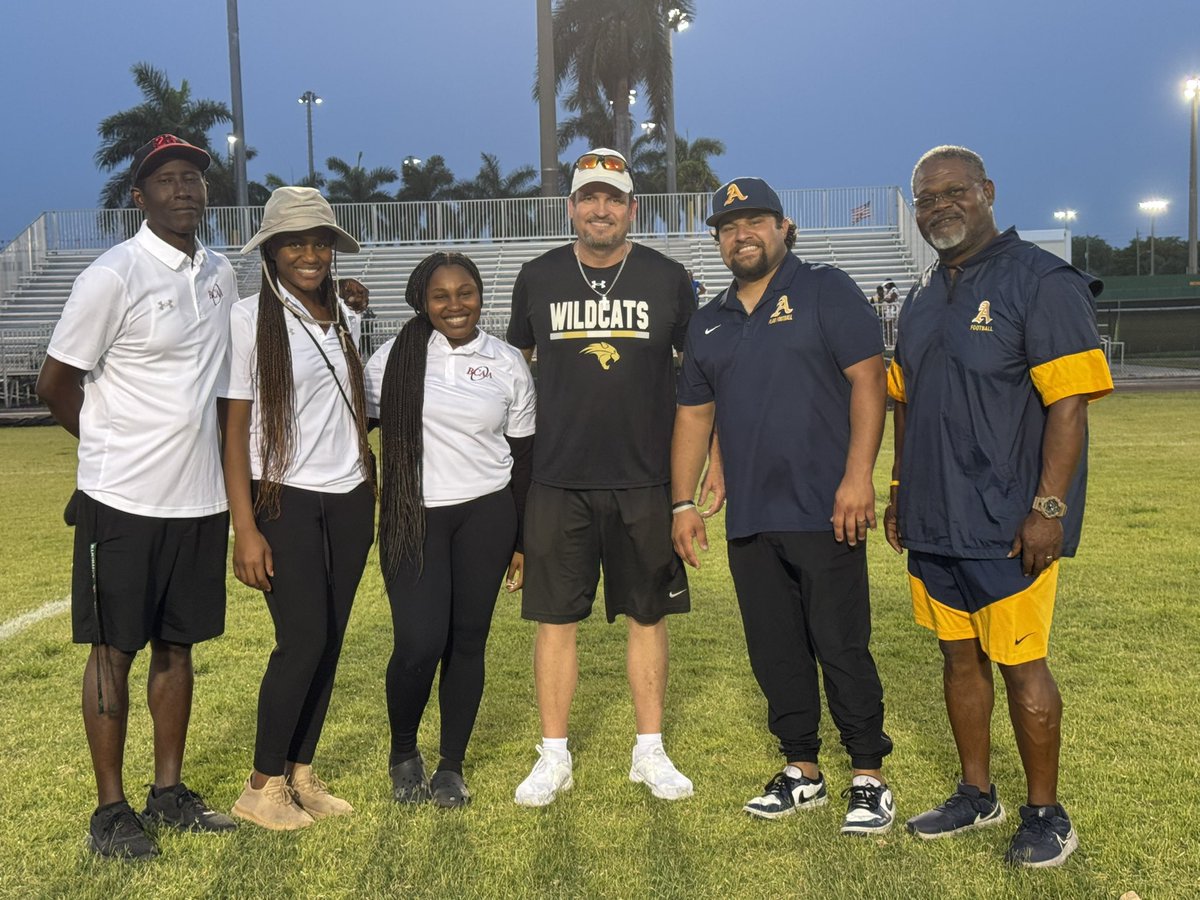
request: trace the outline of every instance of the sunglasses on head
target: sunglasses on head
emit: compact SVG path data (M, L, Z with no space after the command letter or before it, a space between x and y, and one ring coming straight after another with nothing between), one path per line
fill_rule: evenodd
M591 170L599 167L608 171L620 173L627 171L627 162L619 156L591 153L587 153L580 157L575 164L575 168L579 170Z

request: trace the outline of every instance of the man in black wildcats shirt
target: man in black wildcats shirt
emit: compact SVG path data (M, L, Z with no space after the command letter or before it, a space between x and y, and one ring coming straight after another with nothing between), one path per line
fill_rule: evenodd
M575 165L568 207L579 240L547 252L523 266L514 287L508 340L531 358L536 348L538 361L538 435L525 523L525 583L521 614L537 623L534 670L543 737L536 766L515 792L518 805L544 806L573 784L566 729L577 678L576 625L591 613L601 567L605 576L605 608L610 623L621 613L628 621L628 668L638 733L629 779L646 784L657 798L678 799L692 795L692 783L679 772L663 750L661 733L669 654L665 615L690 609L686 576L670 542L669 451L675 404L675 352L682 348L687 324L697 302L684 266L626 238L637 208L626 160L617 152L602 147L581 156Z

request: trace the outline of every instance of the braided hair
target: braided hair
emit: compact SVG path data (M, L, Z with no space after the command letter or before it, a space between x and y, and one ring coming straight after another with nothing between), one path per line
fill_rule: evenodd
M277 266L265 245L261 248L263 273L259 296L256 342L256 378L260 428L258 448L262 469L254 510L269 519L279 516L279 497L283 478L293 462L296 443L295 427L296 419L292 361L282 294L278 284ZM351 338L343 310L338 302L331 268L319 288L323 306L332 313L349 377L360 464L364 479L375 487L375 464L368 442L365 394L362 362Z
M405 301L417 312L401 330L388 356L381 389L380 418L382 459L380 501L379 546L385 577L394 575L402 559L422 563L425 532L425 509L423 499L423 406L428 345L434 329L426 311L428 285L435 271L444 266L461 266L473 279L482 298L484 285L478 267L467 255L453 252L435 252L421 261L414 269L406 284Z

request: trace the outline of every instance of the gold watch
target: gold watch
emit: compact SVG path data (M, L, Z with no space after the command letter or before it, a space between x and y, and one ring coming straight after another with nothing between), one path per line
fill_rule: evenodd
M1047 519L1060 519L1065 516L1067 509L1066 504L1058 497L1052 495L1048 496L1036 496L1033 501L1032 506L1032 510L1037 512Z

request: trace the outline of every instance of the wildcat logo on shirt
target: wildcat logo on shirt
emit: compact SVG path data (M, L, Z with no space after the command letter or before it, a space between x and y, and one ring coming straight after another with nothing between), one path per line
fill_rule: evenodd
M466 373L471 381L477 381L494 378L489 367L484 364L479 366L471 366L467 368Z
M616 348L606 342L596 342L590 344L580 351L580 354L587 354L595 356L601 367L604 371L609 371L612 363L620 360L620 355Z
M785 322L789 322L793 320L793 312L786 294L780 297L775 309L769 318L768 324L773 325Z
M972 331L988 332L992 332L993 328L991 327L992 317L990 313L990 301L982 300L979 305L976 316L972 319L970 327Z

